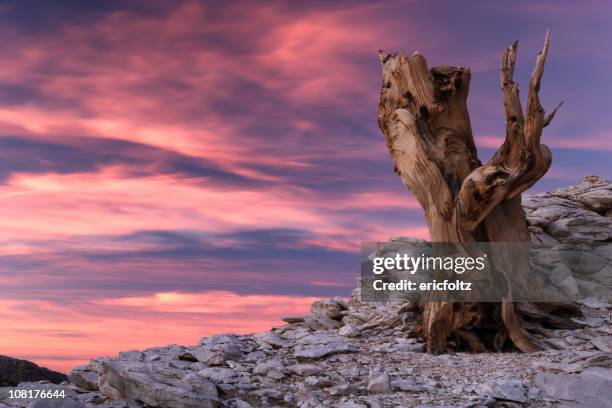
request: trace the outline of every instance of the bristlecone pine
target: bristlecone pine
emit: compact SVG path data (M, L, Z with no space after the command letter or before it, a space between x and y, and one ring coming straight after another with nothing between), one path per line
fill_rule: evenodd
M443 66L428 68L425 58L418 53L408 57L402 53L390 54L379 52L382 68L382 87L379 104L378 123L384 135L395 166L395 171L423 207L432 242L524 242L529 240L526 218L521 206L521 194L545 174L551 163L551 153L548 147L540 142L543 128L550 124L560 105L547 115L540 103L538 93L550 42L547 32L543 50L538 54L529 85L526 113L522 109L517 85L513 81L517 43L504 50L501 59L501 86L506 122L506 139L486 165L478 159L466 103L471 74L468 68ZM577 311L572 304L514 303L508 300L502 303L424 302L421 306L423 313L421 331L427 343L427 352L446 353L449 339L471 351L499 350L513 346L524 352L548 348L545 344L536 340L532 333L543 327L570 327L572 322L555 313Z

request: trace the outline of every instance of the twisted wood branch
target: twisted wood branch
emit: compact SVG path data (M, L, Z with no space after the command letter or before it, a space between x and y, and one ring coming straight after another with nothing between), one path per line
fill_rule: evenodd
M488 162L483 166L477 156L466 101L468 96L471 74L468 68L440 66L429 69L426 60L418 52L408 57L401 53L389 54L379 51L383 80L379 104L378 121L394 163L394 169L404 183L415 195L424 210L432 242L469 242L478 241L523 242L529 239L525 217L520 204L520 195L546 173L551 163L551 153L547 146L540 144L542 129L551 122L560 105L547 117L540 103L538 94L551 38L547 32L543 49L538 55L530 80L526 112L522 110L518 87L513 80L518 43L504 50L501 57L500 78L506 125L506 139ZM521 350L530 351L540 348L522 325L518 309L510 300L498 305L472 303L428 302L423 311L423 333L426 338L428 351L438 353L445 351L448 337L453 333L468 342L472 350L483 350L477 335L465 328L496 313L503 324L493 343L498 345L508 338Z

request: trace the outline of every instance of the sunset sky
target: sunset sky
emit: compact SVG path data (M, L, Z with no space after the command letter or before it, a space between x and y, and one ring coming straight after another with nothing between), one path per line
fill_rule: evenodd
M498 71L501 50L519 39L516 79L525 95L529 74L548 28L553 39L541 90L543 105L549 109L566 100L552 125L545 129L543 140L553 151L553 168L531 191L543 191L578 181L585 173L609 177L612 172L610 47L612 7L608 1L461 1L311 1L307 2L87 1L1 1L0 5L0 354L23 358L63 371L97 356L166 343L193 344L204 334L265 330L283 314L304 314L315 297L349 294L359 273L358 256L360 241L382 241L397 235L428 237L421 209L396 176L375 120L381 73L376 50L421 52L431 64L464 65L473 69L469 103L473 128L481 159L488 158L503 138L504 126Z

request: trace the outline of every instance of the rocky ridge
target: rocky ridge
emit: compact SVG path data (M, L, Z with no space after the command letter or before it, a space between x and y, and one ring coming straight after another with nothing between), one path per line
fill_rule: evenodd
M423 353L424 345L416 335L417 314L413 305L361 303L358 289L348 298L323 299L313 304L310 316L284 317L286 324L266 332L249 335L222 334L204 338L195 347L174 345L124 352L113 358L101 358L74 369L64 387L70 395L62 401L13 401L5 398L0 407L134 408L139 407L186 408L207 407L328 407L351 408L402 407L567 406L605 407L612 399L612 306L607 299L596 294L609 294L609 283L603 275L599 287L581 286L579 273L575 278L579 289L594 295L581 302L583 316L577 320L585 327L572 330L545 330L541 337L556 350L534 353L450 353L436 356ZM597 254L603 258L612 253L612 184L598 177L588 176L579 185L523 198L533 242L560 243L586 241L600 241L607 250ZM21 388L58 387L52 383L20 383Z
M45 380L54 383L60 383L67 380L66 375L39 366L29 361L17 359L0 355L0 387L14 386L24 381L34 381Z

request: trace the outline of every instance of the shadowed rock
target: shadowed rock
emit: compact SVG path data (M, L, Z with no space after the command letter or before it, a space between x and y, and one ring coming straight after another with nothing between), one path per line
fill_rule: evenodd
M15 386L21 382L36 381L46 380L58 384L67 380L67 376L61 373L50 370L39 366L29 361L25 360L16 359L6 356L0 356L0 386L4 387L9 386Z

